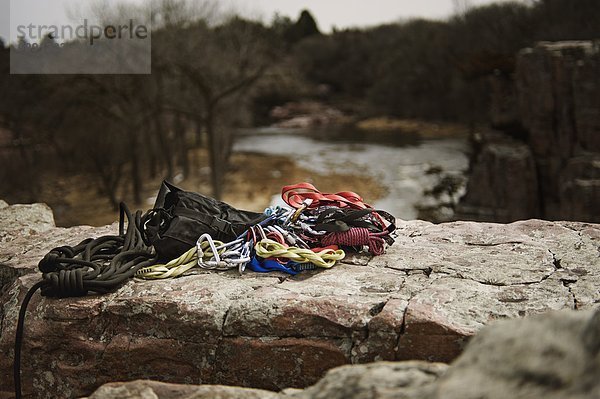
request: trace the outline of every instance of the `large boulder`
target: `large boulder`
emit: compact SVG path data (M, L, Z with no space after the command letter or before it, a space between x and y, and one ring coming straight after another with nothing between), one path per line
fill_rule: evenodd
M197 272L169 281L131 281L110 295L60 299L33 296L25 326L22 363L23 386L26 395L44 398L85 396L104 383L149 378L171 383L236 385L277 391L287 387L303 388L317 382L328 369L347 364L408 359L450 362L458 356L472 336L493 320L519 317L561 309L592 308L600 299L600 225L530 220L506 225L486 223L459 222L436 225L420 221L399 221L397 242L381 257L353 256L330 270L308 271L294 277L273 273ZM33 221L29 230L2 226L10 231L19 231L8 241L0 241L0 263L8 270L18 270L6 279L0 303L0 350L7 355L0 357L0 397L12 397L12 369L14 334L19 306L27 290L41 278L35 270L38 261L54 246L74 244L87 237L115 233L118 226L63 228L48 226L41 228Z
M470 341L468 348L462 356L453 363L446 374L438 381L433 398L458 399L473 399L485 397L490 399L515 398L579 399L600 397L600 333L600 311L572 312L563 311L521 320L512 320L497 324L491 328L487 328Z

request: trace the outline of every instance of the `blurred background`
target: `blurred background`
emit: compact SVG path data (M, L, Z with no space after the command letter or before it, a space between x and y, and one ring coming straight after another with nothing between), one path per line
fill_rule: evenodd
M600 0L470 1L466 0L374 1L207 1L161 0L150 2L91 2L83 12L100 19L111 12L150 13L152 30L152 73L148 75L10 75L10 46L17 46L8 33L6 13L0 33L0 198L9 203L45 202L54 209L57 226L108 224L117 218L116 207L121 199L136 209L150 209L162 178L185 188L220 198L237 207L260 211L277 199L282 186L308 180L324 192L358 191L368 202L403 219L509 221L530 218L600 221L600 41ZM55 20L75 17L72 6L51 2ZM49 45L56 39L46 36L39 45Z

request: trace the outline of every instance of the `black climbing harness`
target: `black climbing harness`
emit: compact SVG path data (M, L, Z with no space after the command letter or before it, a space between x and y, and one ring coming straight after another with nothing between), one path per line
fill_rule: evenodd
M196 245L198 238L204 234L209 234L213 239L225 242L233 241L251 226L259 223L266 218L265 214L236 209L228 204L197 193L184 191L165 181L161 185L153 210L149 211L142 217L138 227L146 244L154 247L161 260L172 260Z

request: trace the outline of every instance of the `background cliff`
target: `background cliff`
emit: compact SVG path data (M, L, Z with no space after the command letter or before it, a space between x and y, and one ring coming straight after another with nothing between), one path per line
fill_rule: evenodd
M472 162L468 188L457 217L505 221L511 221L529 217L537 217L553 220L565 220L600 221L600 77L600 44L596 42L558 42L554 43L540 43L533 48L521 50L517 58L517 66L513 79L497 76L492 78L492 120L498 130L475 135L476 153Z

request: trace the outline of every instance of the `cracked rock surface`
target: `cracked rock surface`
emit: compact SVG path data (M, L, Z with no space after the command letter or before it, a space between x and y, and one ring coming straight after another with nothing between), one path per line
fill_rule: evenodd
M292 277L277 273L261 274L250 272L241 277L235 272L200 272L170 281L132 281L109 295L62 299L33 297L26 322L22 361L24 393L44 398L87 396L105 382L152 379L173 383L234 385L278 391L285 388L304 388L317 382L328 370L342 365L384 360L425 360L448 363L457 357L474 334L494 320L527 316L552 310L593 308L600 302L600 225L530 220L506 224L459 222L436 225L421 221L400 221L397 240L385 255L371 259L357 255L329 270L311 271ZM10 218L13 206L0 208L0 274L2 281L0 320L0 397L12 397L12 366L14 334L19 305L28 288L40 279L35 265L52 247L75 244L87 237L116 233L117 226L62 228L53 227L51 210L32 204L32 212L46 209L34 218ZM28 212L22 206L14 212Z

